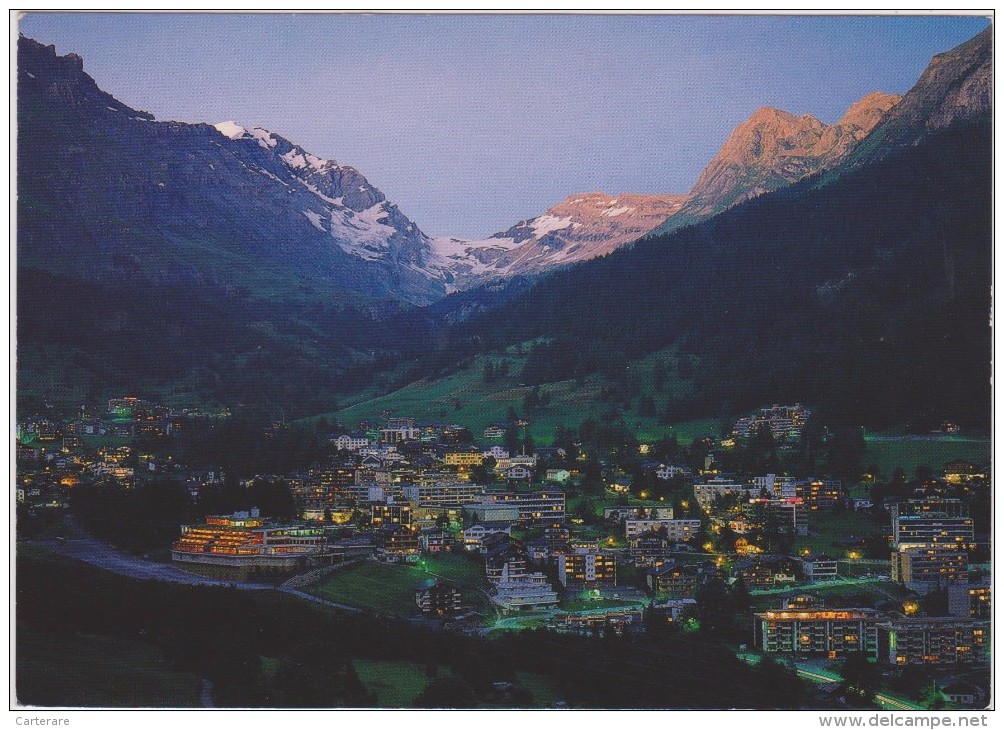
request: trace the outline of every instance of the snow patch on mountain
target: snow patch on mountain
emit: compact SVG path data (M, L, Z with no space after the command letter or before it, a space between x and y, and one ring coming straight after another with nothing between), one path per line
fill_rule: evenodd
M321 170L330 164L330 161L321 159L296 147L281 156L281 158L288 166L299 169L310 168L316 170Z
M213 126L225 136L233 140L243 139L256 140L260 146L266 149L274 148L278 142L273 138L272 133L267 130L257 127L249 129L243 127L233 121L224 121Z
M538 237L542 237L552 232L565 229L573 225L573 221L571 217L560 218L549 214L546 214L533 220L532 228L534 235Z
M314 211L306 210L303 213L308 219L314 227L323 232L327 232L322 223L324 217Z
M358 212L345 208L331 210L331 234L344 252L369 261L381 260L390 251L390 238L398 231L387 223L389 212L382 201L368 209Z

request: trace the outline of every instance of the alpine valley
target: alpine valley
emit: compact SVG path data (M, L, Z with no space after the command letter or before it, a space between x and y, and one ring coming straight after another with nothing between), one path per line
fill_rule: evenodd
M198 119L212 103L213 123L161 121L102 90L78 57L22 35L17 39L16 420L13 536L16 586L11 703L27 709L92 708L722 710L808 710L841 726L857 711L955 712L975 723L992 698L993 494L992 466L993 26L986 18L963 16L763 16L324 13L27 13L17 15L22 31L92 53L90 71L119 96ZM479 236L431 236L405 207L420 207ZM340 149L355 144L377 172L355 169ZM810 105L827 121L763 104ZM596 191L604 179L653 189ZM723 112L733 131L699 122Z
M989 330L961 313L988 310L989 201L975 192L986 188L991 40L989 31L936 59L906 97L876 92L863 97L835 124L764 107L735 129L686 194L576 192L543 213L482 240L429 236L355 168L318 157L274 132L229 121L213 125L158 121L104 93L84 71L82 59L22 36L18 44L18 349L22 405L73 403L138 386L171 401L277 404L300 416L332 412L333 403L374 397L422 378L440 377L516 347L530 348L526 371L513 372L511 399L524 398L528 387L559 377L533 372L535 362L560 354L578 378L597 377L625 386L632 363L662 352L670 369L685 363L686 394L656 396L657 413L690 417L732 412L766 397L853 402L827 373L865 359L893 368L909 365L920 374L901 394L881 366L854 387L897 402L882 420L912 420L911 394L932 389L958 404L960 416L983 420ZM965 387L941 388L948 359L973 376ZM628 415L638 408L625 396L618 405ZM929 418L943 406L926 404Z

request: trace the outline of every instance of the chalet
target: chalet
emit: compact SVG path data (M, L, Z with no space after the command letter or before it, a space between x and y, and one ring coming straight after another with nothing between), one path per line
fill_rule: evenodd
M535 454L539 460L548 461L553 461L559 459L563 459L567 456L567 452L564 448L558 447L536 447Z
M552 554L552 549L547 540L541 538L526 541L525 546L528 557L535 563L540 564L548 561Z
M364 457L359 464L360 469L381 470L384 466L384 461L381 457L374 454L369 454Z
M491 556L486 562L486 576L490 583L497 585L502 582L518 580L530 574L531 572L528 565L528 557L523 549L508 551L504 553L498 552Z
M543 533L543 539L547 542L550 547L558 547L567 545L571 536L571 532L568 527L559 523L545 526Z
M614 477L608 482L608 489L619 494L628 494L631 490L633 483L633 479L630 475L622 474Z
M454 616L461 611L461 603L462 595L459 589L434 579L430 579L415 588L415 603L424 615L444 617Z
M511 481L528 481L533 477L533 472L527 467L520 465L516 465L504 470L501 473L504 478Z
M661 480L670 480L677 477L690 477L693 473L688 467L682 466L660 464L655 471L656 477Z
M419 553L419 540L417 531L403 525L386 525L376 533L379 547L378 554L391 561L402 560L409 562L416 560Z
M512 522L485 522L474 524L464 530L462 534L462 540L465 550L472 552L477 551L485 554L487 550L485 539L488 535L499 534L511 535Z
M772 587L779 583L795 582L801 574L802 565L798 559L785 556L764 555L738 560L733 567L733 575L738 579L742 579L747 587Z
M674 599L695 598L699 587L706 581L699 571L691 566L677 565L674 560L666 563L659 567L651 568L646 572L646 582L650 590L660 595Z
M419 536L419 544L422 552L434 554L448 552L452 552L458 548L458 541L454 536L443 530L434 528L420 531Z
M951 484L969 484L970 482L986 480L988 477L987 470L978 468L972 463L962 460L956 460L946 465L943 474L945 480Z
M680 599L669 599L661 603L656 603L652 604L652 608L653 616L663 620L667 623L674 624L692 617L696 617L697 613L697 601L693 598L682 598Z
M664 535L654 531L649 531L638 534L629 539L629 554L636 566L642 567L652 565L657 558L664 557L670 552L670 540Z

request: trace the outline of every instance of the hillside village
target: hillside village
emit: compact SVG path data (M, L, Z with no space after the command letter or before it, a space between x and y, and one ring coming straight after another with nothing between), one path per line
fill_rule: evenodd
M989 535L983 532L990 480L987 467L957 460L907 481L901 472L879 485L874 474L844 481L821 469L803 476L782 472L783 463L802 448L812 412L801 404L765 407L736 420L730 434L710 434L685 447L673 443L635 444L632 454L611 450L596 459L581 440L536 447L526 417L492 425L475 434L462 424L422 423L402 416L314 434L321 457L302 468L235 479L221 467L190 468L176 451L186 430L226 427L231 413L180 412L130 396L109 401L104 413L62 421L40 418L19 423L17 503L23 531L35 521L58 525L58 516L72 506L87 528L114 539L115 500L137 499L166 510L152 519L174 521L170 543L144 546L148 554L194 574L232 582L290 583L324 600L468 634L541 627L591 636L640 634L648 631L726 629L745 650L775 656L836 662L862 650L887 668L981 666L989 660ZM297 431L285 423L260 425L265 441Z
M115 81L120 51L174 53L168 36L100 15L101 41L73 16L30 12L17 19L17 248L14 637L12 707L83 707L971 710L992 704L992 351L993 19L974 15L879 18L778 16L751 33L755 19L666 16L582 16L602 37L576 30L577 16L528 16L256 14L261 34L230 13L203 40L181 19L194 49L141 90ZM661 84L675 74L692 90L692 61L668 64L668 52L692 38L762 75L763 86L728 69L687 104ZM471 227L472 237L430 236L347 160L353 136L379 140L382 165L360 159L404 205ZM212 111L290 133L323 156L263 127L191 118L165 91L192 85L220 104ZM262 50L265 37L283 39L252 81L283 118L253 94L232 98L240 49ZM491 84L496 68L531 73L534 94L510 103ZM428 93L397 93L405 67L427 74L436 95L460 92L441 117ZM583 66L568 66L557 39L571 39L604 67L571 94ZM308 57L363 61L366 73L336 74L285 55L297 42ZM818 48L840 59L821 86L804 72ZM368 46L381 47L392 83L379 84ZM666 173L705 165L687 192ZM740 124L723 137L706 115ZM518 124L484 111L498 106L520 114ZM461 120L445 145L431 132ZM369 121L362 135L335 117ZM579 192L598 186L663 192ZM178 23L170 14L151 14L145 24ZM638 63L605 63L613 50ZM958 725L987 723L972 711ZM442 47L437 64L420 55Z

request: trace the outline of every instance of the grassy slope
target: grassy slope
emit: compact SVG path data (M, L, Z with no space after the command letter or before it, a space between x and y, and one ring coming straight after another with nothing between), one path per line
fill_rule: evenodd
M410 708L416 698L425 688L431 680L426 674L425 668L414 663L399 661L354 660L353 665L358 676L365 686L376 695L378 708ZM545 676L533 672L516 671L516 681L531 692L534 698L534 706L538 708L552 708L560 698L552 680ZM437 678L452 676L450 669L445 667L437 667Z
M171 670L158 649L121 639L95 635L45 636L20 627L17 636L17 698L20 703L43 706L95 707L200 707L200 682L195 676Z
M414 587L426 580L438 576L461 588L463 604L481 611L487 607L487 599L483 591L487 585L481 565L462 556L425 556L423 560L423 567L364 562L336 573L309 591L329 600L370 609L376 612L395 616L408 617L418 614L414 601Z
M881 475L888 478L897 466L902 466L909 479L913 476L915 468L922 465L931 467L936 474L940 474L946 464L956 459L962 459L981 465L990 463L991 441L987 439L970 439L958 437L946 437L922 439L904 437L896 440L877 440L873 437L866 436L866 451L863 462L866 467L874 464L879 466Z
M377 698L377 706L383 708L410 708L416 698L425 688L430 680L422 667L413 663L400 661L353 660L353 665L360 680ZM438 668L437 677L449 676L451 672L445 668Z
M805 549L815 552L825 553L834 557L846 557L850 548L843 541L852 537L863 538L882 533L882 527L871 514L861 512L845 511L838 514L823 511L810 514L809 521L810 536L795 538L794 549L798 555Z
M374 395L338 411L320 416L352 428L362 420L379 420L385 413L416 418L419 422L446 421L467 425L478 435L488 425L505 421L510 407L523 414L523 401L534 388L520 384L519 376L526 359L517 348L511 348L504 357L513 375L488 384L483 377L486 362L499 363L504 356L475 357L464 370L441 378L420 380L390 393ZM667 398L685 393L690 388L690 382L675 376L676 360L673 348L668 348L631 363L628 379L636 393L623 417L641 441L653 441L675 433L680 441L689 443L695 436L718 432L720 424L717 419L705 419L666 426L656 418L638 414L639 396L652 395L658 412L664 412ZM550 443L556 427L560 425L576 428L587 418L598 419L615 404L602 399L603 391L611 386L610 380L594 374L580 382L574 379L542 385L541 391L550 395L550 403L530 413L530 434L540 444ZM663 387L656 391L652 373L659 361L666 365L669 375Z

